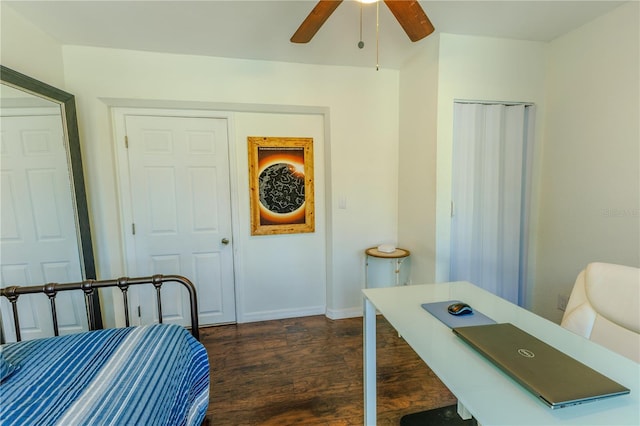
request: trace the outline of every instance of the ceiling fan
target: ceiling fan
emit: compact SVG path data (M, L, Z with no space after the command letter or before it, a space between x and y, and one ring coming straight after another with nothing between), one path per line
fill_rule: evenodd
M418 41L430 34L434 31L434 27L417 0L384 0L384 2L396 18L412 42ZM292 43L308 43L314 36L320 28L341 3L344 0L320 0L290 39Z

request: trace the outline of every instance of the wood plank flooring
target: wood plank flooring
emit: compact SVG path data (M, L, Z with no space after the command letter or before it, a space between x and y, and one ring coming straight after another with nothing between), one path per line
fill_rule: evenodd
M363 425L363 361L362 318L331 320L322 315L300 318L201 328L201 340L208 352L211 369L210 401L207 416L209 425ZM456 399L431 370L425 365L382 316L378 316L377 325L378 425L399 425L400 418L405 414L454 404Z

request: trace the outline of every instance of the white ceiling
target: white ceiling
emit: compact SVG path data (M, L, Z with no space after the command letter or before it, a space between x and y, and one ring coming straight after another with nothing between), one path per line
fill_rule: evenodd
M293 44L288 40L316 3L316 0L150 1L19 1L1 0L0 5L7 5L63 44L94 46L172 53L319 64L372 67L379 61L381 68L397 69L423 46L425 40L411 43L385 4L379 3L379 47L376 49L376 5L363 5L363 50L357 47L360 36L360 4L352 0L345 0L308 44ZM498 37L537 41L549 41L578 27L624 3L620 1L542 1L460 1L454 0L440 1L422 0L420 3L438 32Z

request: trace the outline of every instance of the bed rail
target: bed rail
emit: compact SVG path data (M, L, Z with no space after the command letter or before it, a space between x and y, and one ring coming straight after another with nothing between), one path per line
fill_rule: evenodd
M125 277L109 280L89 280L71 283L49 283L38 286L10 286L0 290L0 295L5 297L11 302L16 337L17 341L21 341L20 329L17 305L17 301L20 295L43 293L47 295L50 301L51 314L55 336L59 336L55 300L56 294L62 291L79 290L84 291L86 313L90 330L96 330L96 319L93 307L92 298L95 290L102 288L117 287L121 290L123 297L126 327L130 326L129 314L128 291L129 287L133 285L152 284L156 290L156 300L159 322L162 323L161 286L167 282L176 282L183 285L189 292L191 324L191 334L199 341L198 317L196 289L193 283L185 277L177 275L152 275L154 276L133 278Z

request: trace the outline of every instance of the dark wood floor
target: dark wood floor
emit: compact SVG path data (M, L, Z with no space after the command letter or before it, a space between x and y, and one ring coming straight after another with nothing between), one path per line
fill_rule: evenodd
M201 329L201 340L207 349L211 366L210 402L207 417L210 425L363 425L363 363L362 318L330 320L323 316L299 318L213 327ZM377 332L378 384L378 425L397 425L404 414L455 404L455 398L433 373L398 335L382 316L378 316Z

